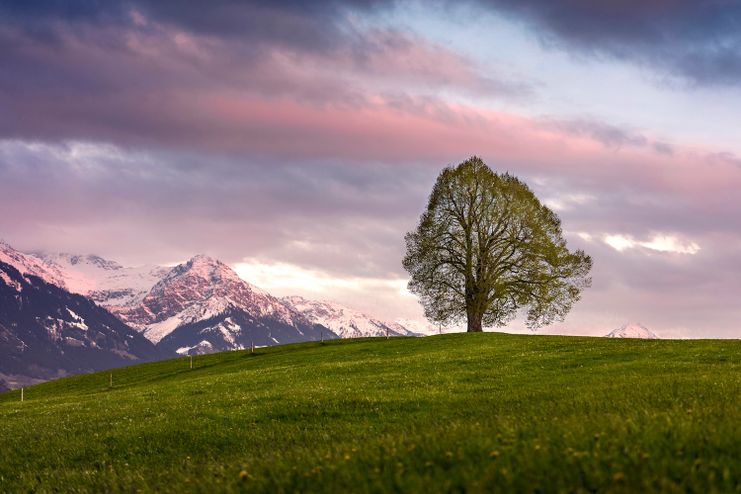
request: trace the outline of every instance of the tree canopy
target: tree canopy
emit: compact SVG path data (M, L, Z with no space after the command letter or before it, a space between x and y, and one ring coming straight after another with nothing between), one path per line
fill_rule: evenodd
M582 290L591 284L589 273L593 260L581 250L569 251L563 236L560 220L556 214L541 203L525 183L508 173L500 174L493 172L479 157L473 157L457 166L445 168L439 175L416 229L406 234L406 253L402 264L411 276L408 289L419 296L427 318L434 322L447 325L467 320L468 331L482 331L483 327L502 326L509 322L522 310L526 312L526 325L532 329L563 319L580 297Z

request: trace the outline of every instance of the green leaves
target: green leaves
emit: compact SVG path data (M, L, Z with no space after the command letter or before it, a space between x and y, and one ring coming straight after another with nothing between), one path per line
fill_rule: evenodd
M563 238L560 220L556 214L541 203L524 182L507 173L501 175L494 172L479 157L473 157L454 168L450 166L441 172L430 196L427 207L416 229L405 236L407 250L402 264L411 276L408 289L420 297L427 318L436 323L451 324L467 318L469 331L480 331L482 326L500 326L506 324L521 310L526 311L528 327L534 328L563 319L580 296L581 291L590 285L591 258L582 251L569 251Z

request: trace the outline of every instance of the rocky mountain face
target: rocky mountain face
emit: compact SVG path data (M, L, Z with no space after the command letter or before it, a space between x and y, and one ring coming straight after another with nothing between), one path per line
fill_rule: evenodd
M141 331L149 339L164 349L182 354L199 353L247 348L253 344L261 346L325 338L337 338L334 333L310 320L290 305L241 279L231 268L219 261L206 256L199 255L173 269L153 287L140 303L116 312L121 319Z
M49 275L21 255L14 255L13 259L19 267L0 260L0 379L12 387L71 374L87 372L161 358L163 354L149 341L109 312L83 296L71 293L58 285L48 282Z
M627 338L650 339L659 339L659 337L654 333L640 324L636 323L629 323L607 334L606 337L613 338Z
M350 338L380 336L413 336L417 335L397 322L385 322L357 311L329 301L315 301L296 296L291 296L281 299L287 304L293 307L304 315L312 322L328 328L342 338Z

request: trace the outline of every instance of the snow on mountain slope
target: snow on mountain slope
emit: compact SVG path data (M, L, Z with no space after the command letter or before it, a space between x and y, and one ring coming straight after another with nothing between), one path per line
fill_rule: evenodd
M22 253L18 251L6 243L0 240L0 261L13 267L22 274L28 274L36 276L50 283L66 289L66 286L63 275L60 270L48 265L41 260L33 256ZM8 274L0 274L7 283L10 279Z
M206 320L200 320L178 327L160 340L157 346L163 350L180 354L196 354L248 348L253 345L258 347L305 341L317 341L321 338L328 339L336 339L336 335L328 329L321 326L295 320L290 324L267 317L254 317L245 310L235 307L231 307L223 313ZM303 317L299 313L296 317Z
M636 323L629 323L607 334L606 337L613 338L628 338L651 339L659 339L659 337L654 333L640 324Z
M282 301L243 280L230 268L222 262L199 254L186 263L176 266L154 286L138 305L120 310L117 314L126 322L142 331L147 338L156 343L160 343L175 350L196 345L208 347L200 344L206 340L215 351L245 347L252 340L245 340L247 334L259 330L259 335L251 334L251 339L257 337L266 344L318 339L322 328L317 327L303 315ZM281 339L269 336L273 328ZM327 338L334 336L328 333Z
M342 338L370 337L375 336L413 336L414 333L398 323L390 322L385 322L334 302L309 300L299 296L289 296L282 299L307 317L311 322L327 327Z
M158 349L134 330L124 324L110 313L87 298L70 292L40 277L23 273L11 264L0 261L0 378L15 386L70 374L104 369L143 360L152 360L163 357Z
M34 255L48 268L59 274L70 291L87 296L99 304L114 309L121 306L129 306L140 302L153 286L169 272L169 268L154 266L124 267L114 261L110 261L94 255L75 255L63 253L59 254L38 253Z

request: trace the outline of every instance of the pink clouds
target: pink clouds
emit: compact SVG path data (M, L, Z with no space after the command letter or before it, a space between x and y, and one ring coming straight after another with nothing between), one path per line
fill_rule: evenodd
M193 114L201 115L208 121L219 122L219 127L200 134L204 146L234 152L254 152L291 158L305 157L377 161L427 161L436 164L455 161L470 154L482 154L507 167L517 168L530 174L546 173L558 166L561 175L574 175L579 180L609 180L611 187L640 183L641 188L650 187L700 200L719 193L725 194L741 186L741 169L732 160L718 160L708 151L686 146L676 146L673 154L657 152L650 146L629 144L618 149L588 135L579 135L542 126L540 121L508 113L476 109L459 105L422 104L413 108L392 106L380 96L359 107L311 105L283 99L273 100L246 98L238 95L219 94L192 100L185 104Z
M409 93L445 91L518 98L529 91L527 84L482 74L473 61L415 35L387 29L352 30L335 44L318 47L263 41L252 43L242 39L182 30L176 26L147 20L139 13L133 26L112 24L103 28L83 24L74 30L53 28L53 43L12 26L0 25L0 41L9 48L3 60L7 73L13 73L12 81L0 95L0 104L15 118L0 123L0 132L24 138L95 138L117 142L158 134L166 135L188 130L171 104L223 94L245 98L285 97L295 101L327 105L363 105L372 92L395 94L397 99ZM209 112L187 115L211 118Z
M610 311L657 325L677 325L679 316L700 325L701 318L675 305L684 301L710 320L716 311L727 335L738 312L727 308L741 291L737 277L727 267L737 265L741 175L738 157L640 128L625 128L612 122L569 115L536 116L545 88L512 77L504 67L483 67L477 60L417 33L379 22L356 23L338 6L294 5L284 13L279 6L237 8L234 17L193 4L162 13L162 3L145 4L137 12L68 24L53 18L40 27L0 21L0 178L0 231L14 244L99 253L142 262L176 261L203 250L233 262L248 256L268 265L287 263L342 279L400 279L403 233L413 225L439 169L478 153L494 168L522 176L540 196L558 207L571 239L596 257L595 288L586 295L592 315ZM610 236L633 245L618 252L603 241ZM670 314L651 313L656 306Z
M609 180L612 184L651 183L665 192L673 191L698 199L732 189L739 184L738 169L729 159L715 159L710 151L668 147L661 139L649 139L642 134L599 122L539 119L458 103L453 95L446 99L428 94L446 90L511 97L526 94L528 86L482 76L480 68L467 58L415 35L388 29L353 29L337 46L305 49L295 44L262 43L259 50L241 40L202 32L189 32L177 26L147 19L139 12L135 28L114 26L103 32L94 27L58 32L58 47L54 49L19 30L6 27L0 33L13 48L5 59L19 64L16 78L22 82L31 60L46 72L30 76L25 87L2 93L0 104L11 117L0 122L0 131L7 136L22 138L99 140L126 145L166 147L187 150L293 158L450 163L476 152L502 166L538 175L559 166L564 174L580 181ZM707 170L698 180L697 167Z

